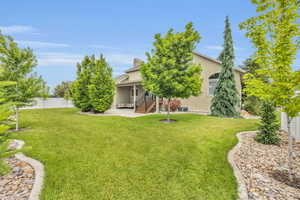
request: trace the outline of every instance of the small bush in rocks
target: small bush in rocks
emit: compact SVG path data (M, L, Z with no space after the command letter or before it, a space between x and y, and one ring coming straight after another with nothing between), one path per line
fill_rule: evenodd
M260 132L257 134L256 139L259 142L265 144L278 144L280 140L278 136L279 124L276 117L275 110L275 106L271 103L267 101L264 101L261 107L261 119L259 128Z

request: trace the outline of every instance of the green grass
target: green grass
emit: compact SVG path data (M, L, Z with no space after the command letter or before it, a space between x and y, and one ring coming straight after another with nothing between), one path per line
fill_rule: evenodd
M0 176L2 176L8 174L10 172L10 168L8 164L5 161L4 163L4 159L12 155L12 154L7 153L7 152L9 141L5 141L0 143Z
M9 173L10 168L9 167L3 160L1 157L0 162L0 176L7 175L5 174Z
M22 126L31 128L19 133L15 133L11 136L25 141L26 145L23 151L26 155L30 156L44 163L46 172L44 189L41 196L43 200L167 200L180 200L189 199L194 200L237 199L237 185L231 168L227 160L227 153L237 142L235 135L238 131L255 130L257 121L240 119L224 119L190 114L172 115L173 119L180 121L172 124L165 124L158 121L165 117L161 115L154 115L136 118L112 117L99 117L82 115L78 114L76 109L47 109L45 110L29 110L21 112Z

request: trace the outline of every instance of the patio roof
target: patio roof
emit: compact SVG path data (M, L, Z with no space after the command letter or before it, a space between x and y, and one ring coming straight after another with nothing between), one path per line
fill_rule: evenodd
M139 85L141 84L141 80L136 80L134 81L126 81L120 82L116 84L117 88L119 86L133 86L134 84Z

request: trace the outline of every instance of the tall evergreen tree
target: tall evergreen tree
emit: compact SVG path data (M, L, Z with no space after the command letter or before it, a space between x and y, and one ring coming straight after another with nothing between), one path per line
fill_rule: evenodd
M170 121L169 113L170 109L170 102L171 98L187 98L193 95L194 96L199 95L202 82L200 73L201 71L201 66L192 62L193 57L192 53L200 39L199 33L194 29L192 23L188 23L185 28L185 32L174 33L171 28L163 38L159 33L155 35L154 49L152 49L151 54L147 52L148 62L142 65L141 72L143 80L143 84L146 89L155 95L161 97L168 99L168 121Z
M236 88L234 75L233 71L234 63L234 50L232 37L230 25L228 17L226 17L225 23L224 42L224 46L223 44L224 49L221 55L220 59L222 62L222 67L218 82L216 88L214 92L214 96L212 100L211 111L212 116L224 117L236 117L239 115L237 111L237 107L239 102L239 96L238 92Z
M220 60L218 61L223 62L222 57L223 59L224 50L224 48L218 57L217 60Z
M112 69L108 64L102 54L99 59L95 60L94 66L93 69L93 73L91 76L91 81L89 86L88 87L89 96L93 111L102 113L111 108L111 106L113 102L114 93L115 89L115 83L113 78L112 77Z

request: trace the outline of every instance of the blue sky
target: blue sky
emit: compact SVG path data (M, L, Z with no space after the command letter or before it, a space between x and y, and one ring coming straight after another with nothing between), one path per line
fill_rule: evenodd
M64 1L53 0L49 1L31 0L11 0L1 2L0 23L0 28L4 34L10 34L22 47L28 46L33 49L39 63L36 70L47 82L52 87L64 80L75 80L76 64L86 55L103 53L114 70L114 77L130 67L134 57L145 59L145 52L151 50L154 33L164 33L170 28L180 31L184 30L184 25L190 21L194 23L195 28L200 32L202 38L197 47L197 51L212 57L218 57L223 42L224 20L225 16L229 15L232 27L234 41L236 49L236 66L240 64L254 52L248 39L244 37L244 32L238 29L238 24L248 18L255 15L255 7L247 0L213 0L209 1L199 0L166 0L162 1L156 0L101 1L97 0L82 0ZM295 62L295 69L300 67L300 56Z

